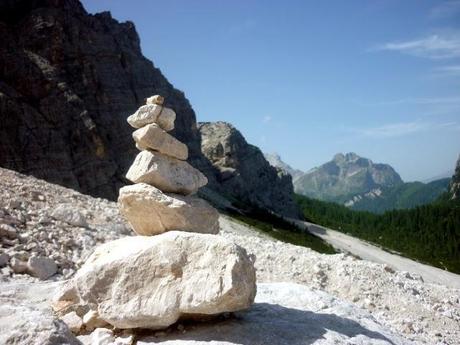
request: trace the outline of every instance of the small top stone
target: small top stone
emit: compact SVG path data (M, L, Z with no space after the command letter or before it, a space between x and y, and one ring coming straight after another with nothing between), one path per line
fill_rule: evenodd
M148 104L142 106L133 114L129 116L127 120L130 125L135 128L140 128L149 124L156 123L164 130L167 131L174 129L174 122L176 117L176 113L172 109L156 104Z
M152 104L163 105L164 101L164 97L160 95L155 95L148 98L146 98L146 104Z

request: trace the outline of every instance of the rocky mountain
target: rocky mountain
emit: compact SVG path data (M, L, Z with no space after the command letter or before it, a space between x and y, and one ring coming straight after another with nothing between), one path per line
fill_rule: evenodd
M136 153L126 118L143 103L145 98L154 94L162 94L166 99L166 105L175 109L177 113L177 125L174 134L189 146L193 160L200 160L199 136L196 129L195 114L184 94L173 87L156 67L142 55L138 36L132 22L119 23L107 12L89 16L78 0L37 0L33 1L15 0L0 2L0 30L2 38L0 42L0 104L2 122L0 129L0 165L26 173L97 196L115 198L119 187L125 183L124 176Z
M255 199L241 194L248 189L256 194L264 192L254 186L245 186L236 191L228 189L218 181L225 180L203 155L194 112L184 93L174 88L155 65L141 54L139 37L132 22L119 23L107 12L89 15L78 0L11 0L0 2L0 117L0 166L36 176L92 195L112 199L116 198L118 189L127 182L124 177L137 152L126 119L151 95L160 94L166 98L165 106L173 109L177 115L176 126L172 134L189 147L189 162L208 176L210 188L220 193L224 192L235 198ZM288 195L291 189L287 188L282 193L289 201L285 210L281 204L276 207L276 212L292 215L292 199ZM270 182L284 186L288 185L285 179L272 173ZM264 207L269 208L275 201L268 201L263 194L255 198Z
M350 153L344 154L340 153L334 156L333 160L324 164L305 173L294 182L294 188L297 193L318 199L343 203L359 194L367 193L382 187L391 187L399 185L403 183L400 177L392 167L386 164L373 163L370 159L361 157L354 153Z
M201 144L203 153L218 171L215 177L225 193L231 197L236 195L241 202L256 205L293 217L299 216L299 210L292 198L293 190L291 176L271 166L266 160L262 152L258 147L248 144L240 132L230 124L225 122L205 122L198 125L201 136ZM232 191L231 195L228 191Z
M286 173L290 175L291 175L293 181L294 181L304 173L300 170L296 169L293 168L282 160L279 154L275 153L264 153L264 156L267 161L274 167L278 168L282 170Z
M456 200L460 199L460 154L459 157L457 161L454 175L452 177L451 182L449 187L449 191L452 199L456 199Z

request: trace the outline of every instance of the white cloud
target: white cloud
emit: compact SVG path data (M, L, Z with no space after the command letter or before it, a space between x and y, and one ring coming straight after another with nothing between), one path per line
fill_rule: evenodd
M460 65L452 65L448 66L442 66L435 68L435 71L436 75L447 76L460 76Z
M458 0L454 0L452 1L445 1L440 3L431 10L429 14L432 19L442 19L452 17L460 13L460 1Z
M272 118L271 116L267 115L268 116L264 116L262 120L263 123L267 123L271 122Z
M414 121L415 122L396 123L383 125L383 126L367 128L355 129L354 132L364 136L375 138L388 138L405 136L410 135L416 133L444 129L449 129L458 130L459 124L455 122L439 123L432 123L428 122Z
M405 104L422 105L433 105L456 104L460 104L460 96L453 96L449 97L418 97L406 98L391 100L372 102L365 102L357 100L352 100L352 102L360 106L372 106L401 105ZM460 67L459 65L454 67Z
M398 42L390 42L377 46L374 50L396 51L414 56L432 59L443 59L456 58L460 57L460 35L457 33L450 33L452 34L438 35L433 35L414 40Z

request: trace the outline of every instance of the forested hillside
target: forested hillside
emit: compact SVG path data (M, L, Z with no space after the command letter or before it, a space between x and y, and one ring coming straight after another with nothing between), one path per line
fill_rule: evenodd
M375 243L389 249L397 251L404 255L456 273L460 273L460 203L456 201L441 201L431 204L417 207L413 209L388 211L380 215L362 211L354 211L338 204L311 199L297 194L296 198L307 220Z
M379 195L372 195L370 192L360 196L355 196L350 206L353 210L368 211L375 213L383 213L390 210L397 209L408 209L431 203L437 199L442 194L448 191L450 178L444 178L427 183L417 182L408 182L392 187L381 187Z

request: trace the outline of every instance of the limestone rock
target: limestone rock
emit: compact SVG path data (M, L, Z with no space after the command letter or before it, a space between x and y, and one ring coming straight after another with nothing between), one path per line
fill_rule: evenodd
M10 259L10 256L6 253L0 253L0 268L1 268L7 265Z
M187 146L179 141L174 137L167 133L156 124L149 124L133 132L133 137L139 149L142 150L150 149L181 160L186 160L188 157L188 150Z
M13 239L17 238L17 233L16 229L12 226L7 224L0 224L0 238L3 237L5 237L9 239Z
M0 344L13 345L81 345L70 331L65 323L55 317L49 307L49 303L48 299L52 293L54 285L39 283L31 283L27 284L14 282L10 283L6 283L0 282Z
M120 211L132 226L134 231L140 235L155 235L170 230L177 230L193 232L217 234L219 228L218 219L219 215L217 211L206 202L199 198L191 196L183 196L175 194L165 194L155 187L142 183L124 187L120 189L119 202Z
M126 122L127 115L134 113L147 97L160 93L167 98L166 106L173 109L178 114L173 135L188 145L191 157L201 163L205 161L200 152L195 113L183 92L174 88L158 68L142 54L139 37L134 24L130 21L120 22L113 18L109 12L89 14L79 0L16 1L0 1L0 38L0 106L2 117L0 136L0 165L96 196L116 200L119 188L123 185L123 176L137 153L131 138L132 129Z
M109 329L105 328L96 328L91 334L78 336L78 340L84 345L134 345L135 343L134 336L127 334L119 334L115 335L113 331Z
M82 319L78 316L76 312L73 311L65 315L60 319L68 326L72 333L77 334L79 333L83 325L83 323Z
M28 272L32 275L42 280L45 280L54 275L57 271L57 266L55 262L51 259L47 257L41 257L33 256L29 258L27 265Z
M174 130L174 123L176 118L176 114L172 109L161 106L157 104L146 104L148 105L141 106L133 115L129 116L127 120L130 125L135 128L140 128L144 126L149 124L156 123L162 128L166 131Z
M10 261L10 265L13 272L17 274L21 274L26 273L28 269L27 262L26 262L15 257L13 257Z
M97 328L102 327L108 325L104 320L100 319L98 312L93 310L89 310L83 317L83 325L84 323L86 331L91 331Z
M75 207L70 204L63 204L56 207L51 214L52 218L63 221L71 225L81 227L87 227L88 225L86 220L82 213L75 209Z
M459 156L456 165L454 174L452 177L449 188L449 192L451 197L451 199L460 199L460 154Z
M232 197L251 207L255 206L259 208L271 210L281 215L295 218L301 215L299 208L295 202L291 176L280 171L270 165L259 148L248 143L240 132L230 124L225 122L208 122L198 124L202 138L201 145L203 153L218 171L215 173L218 183L217 187L213 182L213 178L207 187ZM208 176L211 174L204 169L200 169Z
M199 171L186 162L163 155L145 150L139 153L136 157L134 162L128 171L126 177L131 181L135 183L146 183L154 186L165 192L179 193L187 195L195 192L207 183L207 178Z
M155 95L146 99L146 104L152 104L163 105L164 101L164 97L163 97L160 95Z
M222 237L213 235L172 231L160 235L147 237L139 236L124 238L100 245L73 278L72 283L79 294L79 300L74 303L86 303L93 310L98 310L100 317L117 328L144 328L161 329L174 323L180 318L196 318L203 316L235 311L248 308L253 302L256 290L254 265L244 249Z

